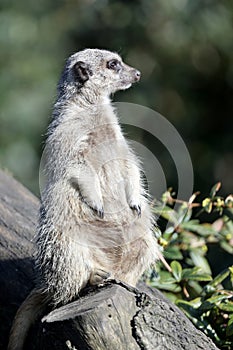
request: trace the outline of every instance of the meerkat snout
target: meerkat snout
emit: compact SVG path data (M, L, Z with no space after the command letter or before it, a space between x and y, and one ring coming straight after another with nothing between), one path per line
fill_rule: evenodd
M139 81L140 79L141 74L139 70L133 68L127 65L121 61L116 59L113 59L107 62L107 68L112 70L118 73L127 74L129 73L132 78L132 83ZM120 77L120 74L119 75Z
M118 79L118 82L121 84L116 87L114 92L118 90L124 90L130 87L134 83L138 82L140 79L141 74L139 70L136 69L129 66L120 60L116 59L111 60L107 62L107 67L108 69L113 71Z
M139 81L141 76L141 72L139 70L135 69L134 72L135 82L138 82Z

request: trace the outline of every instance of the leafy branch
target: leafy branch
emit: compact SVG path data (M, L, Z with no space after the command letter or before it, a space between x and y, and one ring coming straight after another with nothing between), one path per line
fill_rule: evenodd
M150 285L160 289L181 308L195 325L211 337L220 348L230 350L233 346L233 266L229 266L217 276L213 276L212 270L207 257L208 248L212 244L219 246L229 254L233 254L233 196L222 197L217 194L222 184L218 183L211 190L209 196L198 202L197 197L200 193L194 193L188 201L177 199L171 188L164 193L160 202L156 201L153 204L153 209L156 215L161 217L165 223L165 228L159 236L158 240L164 251L165 265L161 262L156 269L149 272L147 278ZM209 222L202 222L201 217L203 213L210 216Z

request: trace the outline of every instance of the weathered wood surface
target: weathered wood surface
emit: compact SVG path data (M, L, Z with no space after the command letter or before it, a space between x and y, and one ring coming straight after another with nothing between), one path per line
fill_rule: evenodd
M26 343L25 350L59 350L63 349L92 350L132 350L136 349L159 350L179 350L183 349L192 350L216 350L215 345L202 333L197 330L178 308L168 301L160 292L142 285L136 289L130 288L120 283L108 283L96 289L84 291L82 296L77 300L67 305L47 313L42 320L38 320L32 328ZM32 240L36 225L39 202L30 192L10 176L0 171L0 349L6 349L10 324L19 305L33 287L33 244Z
M96 350L138 350L142 349L151 350L195 350L200 349L207 350L212 350L217 349L211 341L202 333L196 330L187 318L173 305L157 292L152 291L148 288L142 286L135 290L120 284L115 284L111 283L90 292L76 301L53 311L46 315L42 320L37 322L32 330L25 350L49 350L54 348L58 350L68 349L85 350L95 349Z
M8 341L8 335L11 323L15 313L18 307L33 287L33 265L32 261L33 251L33 245L32 240L37 219L37 214L39 206L39 200L34 196L23 186L6 173L0 171L0 349L4 350Z

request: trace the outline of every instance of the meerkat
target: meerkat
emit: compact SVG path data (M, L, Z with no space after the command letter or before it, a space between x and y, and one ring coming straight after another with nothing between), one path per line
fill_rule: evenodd
M58 96L54 108L53 117L48 129L45 151L47 181L41 197L41 205L39 223L36 235L36 253L37 280L36 287L20 307L16 315L11 332L8 350L22 350L25 339L31 324L42 313L45 306L49 304L54 308L72 301L86 285L98 284L107 278L118 279L134 287L144 271L159 258L159 251L153 231L154 224L151 210L141 176L140 162L123 135L119 124L117 115L110 101L110 96L118 90L125 90L140 79L140 72L124 63L118 54L106 50L94 49L86 49L69 56L58 85Z

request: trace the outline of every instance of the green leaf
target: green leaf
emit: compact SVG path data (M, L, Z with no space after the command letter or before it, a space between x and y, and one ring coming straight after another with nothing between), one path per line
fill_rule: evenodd
M187 316L198 319L200 313L199 312L195 306L190 302L182 300L177 300L176 303L176 305L184 311Z
M230 279L232 287L233 285L233 266L232 266L230 268L229 266L230 275Z
M153 209L152 209L155 214L160 215L165 219L170 222L177 223L176 212L171 208L165 205L166 206L160 205L153 207Z
M233 208L233 195L231 194L227 196L225 200L226 205L230 208Z
M200 306L202 302L201 297L198 297L189 301L187 302L195 308L201 307Z
M174 260L182 260L183 258L183 257L182 253L181 253L179 248L176 246L169 246L169 245L165 248L164 253L164 255L165 259Z
M224 218L225 220L224 219L225 223L225 226L227 230L228 231L230 232L227 232L233 234L233 221L228 219L229 218L225 216Z
M226 330L226 335L229 337L233 335L233 315L232 315L229 320L228 323Z
M210 197L213 198L219 190L221 187L221 182L219 182L215 184L211 189L210 193Z
M196 293L193 295L201 295L201 293L203 289L198 282L199 281L189 280L188 279L188 283L187 281L189 288L188 288L192 294L192 290L193 291Z
M212 287L216 288L217 287L229 276L230 272L230 271L231 270L227 269L223 271L219 274L206 286L205 287L205 288Z
M178 223L177 215L176 211L171 208L167 206L159 206L153 209L153 210L156 214L160 215L169 222L173 223L176 227Z
M203 281L207 282L212 281L212 277L207 273L201 273L194 275L189 278L190 280L197 281L201 281L205 282Z
M170 283L165 284L164 282L164 284L157 282L152 282L151 285L152 286L161 290L172 291L170 292L176 293L181 292L181 288L178 284L172 283L168 284Z
M164 233L164 235L169 235L169 238L170 236L174 231L175 228L173 226L169 226L171 227L168 227Z
M161 284L176 284L177 281L176 280L174 277L170 276L166 278L163 276L157 281Z
M218 294L220 295L215 295L205 300L202 304L200 308L202 311L206 311L209 310L214 307L217 306L219 307L221 301L226 300L228 303L227 297L228 297L229 299L229 295L227 296L225 295L227 294ZM221 303L224 305L226 304Z
M189 269L184 269L182 273L182 279L198 281L208 281L212 280L212 277L207 273L200 273L201 269L202 268L196 267L195 268Z
M211 303L216 304L221 301L225 299L226 299L226 295L224 294L218 294L220 295L216 295L211 297L206 300L207 301Z
M151 282L151 285L156 288L164 290L171 291L175 293L176 293L182 290L181 289L176 280L174 277L172 277L171 273L167 271L161 271L160 274L159 279L157 279Z
M227 303L222 303L218 305L219 309L224 310L222 311L233 312L233 302L229 301L225 302Z
M188 227L190 223L190 225L195 225L193 226L201 224L199 223L201 222L197 219L191 219L193 220L189 220L189 222L185 224L180 225L182 226L185 225L185 227Z
M188 279L192 276L196 274L201 271L201 268L199 267L195 267L193 268L189 268L183 269L182 274L182 279Z
M176 261L172 261L171 265L172 273L174 277L176 280L176 281L180 282L181 281L182 273L182 267L180 263Z
M206 300L207 301L204 301L201 305L199 309L200 312L203 313L212 309L215 307L215 304L211 303Z
M222 249L223 249L230 254L233 254L233 246L226 241L220 241L220 245Z
M212 278L209 274L205 273L201 273L203 274L197 274L190 277L189 276L189 280L200 281L211 281L212 279Z
M233 220L233 208L226 208L226 210L225 208L223 212L224 214L224 215L228 217L232 220Z
M174 278L172 276L171 272L170 272L166 270L161 270L159 274L159 278L157 280L166 282L167 281L171 278L175 281L173 282L176 282Z
M201 268L203 272L208 274L211 275L211 270L208 262L206 258L201 255L204 253L199 250L201 249L192 249L190 252L190 256L193 262L196 266Z
M166 297L174 304L175 304L175 303L178 298L179 294L174 294L173 292L167 291L163 291L163 293L165 296Z
M204 210L208 213L209 213L213 210L212 209L213 204L210 198L205 198L202 202L202 206Z
M180 228L186 230L194 232L204 237L207 237L211 235L216 235L216 230L214 230L211 224L200 224L198 220L191 220L188 222L183 222L180 226Z
M186 222L190 219L192 212L193 211L189 209L188 203L183 203L179 208L177 212L177 218L180 224L182 221L186 221Z
M189 222L192 215L192 209L189 209L186 213L183 219L183 222Z

